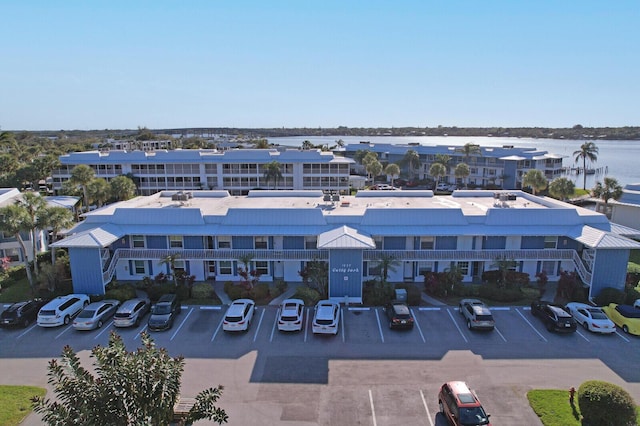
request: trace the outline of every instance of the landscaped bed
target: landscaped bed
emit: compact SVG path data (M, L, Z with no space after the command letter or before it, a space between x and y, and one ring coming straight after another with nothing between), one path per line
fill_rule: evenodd
M0 425L7 426L19 425L25 417L32 412L31 399L35 396L43 397L47 391L43 388L28 386L18 386L0 385Z

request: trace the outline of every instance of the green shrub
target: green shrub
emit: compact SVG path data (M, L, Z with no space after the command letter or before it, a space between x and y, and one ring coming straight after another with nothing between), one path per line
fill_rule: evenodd
M365 281L363 289L363 303L368 306L380 306L384 305L393 299L395 295L391 284L374 279L374 280Z
M105 295L105 299L115 299L123 302L132 298L136 297L136 290L134 286L129 284L127 285L123 285L112 288L106 291Z
M302 285L298 287L293 297L303 300L306 306L312 306L316 304L320 299L320 295L318 291Z
M231 300L235 300L243 298L247 295L246 289L239 285L233 285L228 287L228 290L225 291ZM227 287L226 285L225 283L225 287Z
M465 297L477 297L479 293L479 286L470 284L459 283L455 283L452 291L454 296Z
M285 292L288 288L288 286L287 282L281 279L277 279L275 283L275 286L281 294Z
M193 285L191 295L192 293L192 298L197 299L208 299L213 297L214 291L212 286L208 283L198 283Z
M234 282L230 281L225 281L224 286L224 290L227 294L228 293L230 289L236 285Z
M270 294L270 288L269 284L265 283L259 283L253 288L251 293L253 296L254 300L259 301L265 300L265 299L269 298Z
M178 285L177 287L172 284L174 291L173 291L177 296L178 300L185 300L190 298L190 286L184 285Z
M523 296L522 291L518 288L513 288L509 289L505 288L499 288L493 284L485 284L479 287L479 297L498 302L514 302L520 300Z
M420 288L413 284L409 283L399 283L395 285L395 289L405 289L407 292L407 304L410 305L415 306L419 305L422 299L422 293Z
M635 288L631 288L626 290L625 298L624 303L632 305L635 301L635 300L640 299L640 291L639 291Z
M584 418L585 424L604 426L616 426L635 425L636 414L634 401L627 391L620 387L614 384L602 381L592 380L583 383L578 390L578 402L580 411Z
M594 298L594 302L599 306L605 306L611 303L622 304L625 296L623 292L617 289L610 287L608 287L601 290L599 294Z
M152 301L158 300L162 295L176 293L176 286L172 283L165 283L157 285L152 285L146 290L149 297Z
M16 266L10 267L7 271L8 277L11 281L15 282L24 279L26 279L26 273L25 266L23 265L18 265L20 266Z

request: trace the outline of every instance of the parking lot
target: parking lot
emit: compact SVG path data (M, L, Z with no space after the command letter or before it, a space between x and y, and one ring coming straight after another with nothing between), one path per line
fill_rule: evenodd
M416 325L410 330L390 330L383 308L342 307L340 328L336 336L314 335L311 331L312 308L305 308L303 331L284 333L277 330L278 307L258 306L249 331L232 333L221 331L225 307L184 306L171 330L151 333L158 346L167 348L172 355L186 356L185 387L195 391L220 383L227 386L224 399L233 414L244 422L230 424L253 424L245 416L253 409L264 410L284 424L356 424L391 425L400 423L433 425L444 424L437 414L437 388L446 380L463 379L476 390L496 424L515 424L528 408L524 395L532 386L553 387L557 383L581 384L576 377L609 379L622 385L640 401L640 371L629 366L640 360L640 339L618 332L612 335L596 335L581 328L570 334L553 334L525 307L492 308L497 328L492 332L470 331L456 307L411 307ZM115 328L111 320L99 330L78 331L69 326L45 329L33 324L25 329L0 329L0 357L6 360L57 357L66 343L78 351L87 351L96 345L106 345L110 331L117 331L130 349L136 348L146 325L128 329ZM239 402L252 401L250 411ZM246 371L239 372L238 366L246 364ZM207 376L216 383L206 383Z

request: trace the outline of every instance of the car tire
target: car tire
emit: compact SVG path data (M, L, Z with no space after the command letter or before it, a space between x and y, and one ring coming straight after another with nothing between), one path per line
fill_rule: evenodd
M390 320L389 324L389 328L390 330L393 329L393 324Z
M546 329L550 332L554 331L553 330L553 325L551 323L547 323L546 325Z
M26 328L30 323L30 320L27 318L26 317L23 321L22 325Z
M442 401L439 401L439 412L443 414L444 414L444 407Z
M68 325L70 323L70 319L71 320L69 315L68 315L64 317L64 325Z
M138 327L140 324L140 317L137 317L134 324L136 324L133 326Z
M590 331L590 329L588 324L586 321L582 323L582 324L585 329L585 330Z
M462 316L463 314L463 308L461 304L459 306L459 312Z
M623 325L622 327L623 331L627 334L629 334L629 329L627 325Z
M467 320L467 327L470 331L472 328L471 321L469 320Z
M88 300L87 302L86 300L83 304L83 308L86 308L89 304Z
M103 324L103 321L101 320L99 320L97 324L97 328L101 328Z

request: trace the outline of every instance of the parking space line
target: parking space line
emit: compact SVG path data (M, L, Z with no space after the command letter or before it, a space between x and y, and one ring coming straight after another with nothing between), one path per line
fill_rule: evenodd
M423 343L426 343L426 340L420 326L417 318L412 308L410 310L412 315L414 319L414 324L416 325L420 335L423 341Z
M617 335L621 338L626 342L629 343L630 341L616 330L615 333Z
M138 340L137 339L143 332L145 332L148 326L148 324L145 324L142 328L136 335L134 338L134 340Z
M547 342L547 339L532 325L530 321L526 319L524 315L516 308L515 310L530 327L546 342Z
M344 309L340 308L341 309L341 313L340 317L342 334L342 338L343 344L345 341L345 337L346 333L344 325Z
M448 309L446 310L455 326L458 330L460 334L466 343L468 343L468 341L466 337L463 333L459 326L455 320L450 310Z
M576 330L576 333L579 335L588 342L590 342L590 340L579 331L581 330Z
M212 337L210 340L210 342L213 342L222 325L224 321L224 316L223 316L220 321L212 336Z
M437 307L419 307L418 310L421 311L438 311L442 309L438 307Z
M493 311L509 311L512 309L509 307L491 307L490 310Z
M111 327L113 323L113 321L111 321L109 325L99 332L94 338L94 340L99 338L100 336L101 335Z
M427 419L429 420L429 424L432 426L434 426L433 420L432 420L430 412L427 405L425 397L422 390L420 390L421 400L422 398L423 405L427 414Z
M194 307L193 309L192 307L181 323L174 333L170 339L171 342L180 330L186 321L193 311Z
M200 310L221 310L222 308L222 307L218 305L219 306L200 306Z
M69 326L55 337L56 340L65 333L72 328L72 325L69 325Z
M310 308L306 308L306 318L305 323L304 342L308 341L307 340L308 330L309 326Z
M27 333L32 330L36 327L37 327L37 323L35 323L28 329L24 331L19 335L15 338L18 339L19 339Z
M379 310L375 309L376 317L380 334L382 342L383 344L384 342L384 338L383 334L380 320L379 316L378 311Z
M262 308L262 312L254 335L253 342L255 342L257 338L258 333L266 310L265 308Z
M503 340L506 344L507 340L506 339L502 334L497 327L494 326L494 329L499 335Z
M377 426L377 422L376 418L374 405L373 401L372 392L370 388L369 391L369 396L370 404L372 415L373 425L376 426Z
M280 313L280 308L278 308L275 319L273 324L271 333L269 342L272 342L274 334Z

